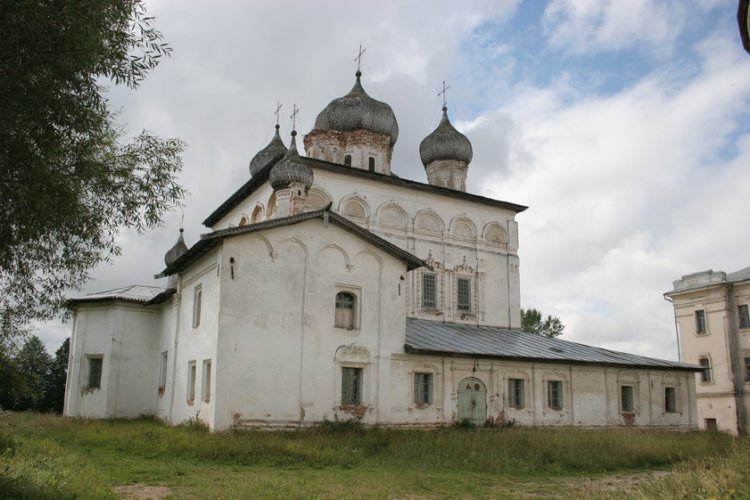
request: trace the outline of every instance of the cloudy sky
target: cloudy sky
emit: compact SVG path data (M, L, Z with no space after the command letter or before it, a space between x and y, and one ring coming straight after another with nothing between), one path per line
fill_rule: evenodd
M750 206L750 54L741 51L734 0L649 0L413 1L354 2L350 0L281 2L213 1L210 8L199 0L150 0L147 10L174 50L174 56L155 70L137 92L112 87L111 104L133 135L146 128L164 137L179 137L188 143L181 180L190 193L184 208L186 238L191 245L205 229L200 222L249 178L248 161L272 138L276 101L282 102L282 132L289 133L292 104L301 108L297 129L304 135L327 103L351 89L359 44L367 48L362 64L363 84L370 95L391 104L401 128L392 168L400 176L427 182L418 154L419 141L438 125L441 102L437 94L444 79L450 84L448 107L453 123L472 140L475 155L468 174L468 191L531 207L519 216L522 304L560 317L566 325L565 339L669 359L677 358L672 308L662 295L679 276L709 268L731 272L750 265L748 213ZM163 227L142 234L122 233L123 256L96 269L84 293L133 284L165 285L152 279L177 235L182 211L166 216ZM69 334L70 325L55 322L41 325L38 333L52 350Z

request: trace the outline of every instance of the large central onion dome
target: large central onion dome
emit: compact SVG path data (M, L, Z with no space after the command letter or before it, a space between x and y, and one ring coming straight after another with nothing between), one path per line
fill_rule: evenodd
M468 138L454 128L450 122L447 115L447 107L442 107L443 115L437 128L420 143L420 155L422 163L425 167L437 160L453 160L465 162L467 164L471 162L473 156L473 152L471 144Z
M250 162L249 168L252 177L255 175L269 165L276 163L286 154L287 150L279 134L279 125L275 126L276 130L275 135L269 144L255 155Z
M315 123L315 129L326 130L333 130L344 132L362 129L375 133L389 135L391 147L396 143L399 131L397 122L393 111L389 105L371 98L362 87L360 80L361 72L357 71L355 84L348 94L330 102L318 116Z
M296 144L296 131L293 130L291 143L289 149L281 160L273 166L269 174L269 182L274 190L287 187L293 183L299 183L304 185L306 190L310 188L313 182L313 172L311 168L303 162L297 151Z

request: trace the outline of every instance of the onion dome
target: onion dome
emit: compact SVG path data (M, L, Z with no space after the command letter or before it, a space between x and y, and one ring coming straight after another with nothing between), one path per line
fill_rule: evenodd
M174 263L177 259L185 253L188 249L184 241L183 236L184 229L180 228L179 233L180 231L179 237L175 245L166 252L164 259L165 264L169 266Z
M273 166L269 174L269 182L274 190L286 187L293 183L300 183L304 185L306 189L309 189L313 182L313 172L311 168L305 164L297 152L296 141L295 137L297 133L293 130L291 134L292 138L290 146L288 150L280 161Z
M255 175L269 165L276 163L284 156L287 150L279 134L279 125L275 126L276 130L275 135L269 144L255 155L250 162L249 168L252 177Z
M361 72L357 70L355 84L348 94L332 101L325 108L317 117L315 124L315 129L328 130L334 130L344 132L362 129L375 133L389 135L391 147L396 143L399 131L397 122L393 111L389 105L371 98L362 87L360 80Z
M421 142L419 150L422 163L426 166L437 160L455 160L470 163L473 156L473 152L471 144L468 138L454 128L450 122L447 115L447 107L442 107L443 115L438 127Z

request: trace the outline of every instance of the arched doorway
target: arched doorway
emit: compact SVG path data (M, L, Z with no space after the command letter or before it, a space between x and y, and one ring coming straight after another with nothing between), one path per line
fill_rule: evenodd
M485 425L487 413L486 394L486 388L483 382L477 378L473 377L467 377L459 382L458 387L458 412L457 416L459 422L467 420L476 425Z

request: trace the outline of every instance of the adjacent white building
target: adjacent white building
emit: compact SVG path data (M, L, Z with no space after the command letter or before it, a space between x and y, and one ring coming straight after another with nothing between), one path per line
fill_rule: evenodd
M705 429L717 429L735 434L746 434L750 404L750 267L732 273L705 271L684 276L673 283L673 290L664 295L673 302L676 324L679 336L681 359L686 362L699 365L704 369L696 374L698 423Z
M697 427L694 366L632 355L520 332L520 293L517 216L525 206L466 193L466 177L473 153L470 141L450 124L445 107L440 125L419 146L429 183L398 178L391 170L392 151L398 137L398 125L391 107L366 95L357 72L355 85L348 94L331 102L318 116L314 129L304 137L305 158L298 155L295 134L286 148L279 134L249 163L252 177L203 221L209 230L189 250L181 237L165 258L168 288L134 286L70 300L74 315L65 415L100 418L131 417L150 413L172 424L198 418L216 430L243 427L296 427L337 419L360 418L367 424L440 426L467 419L479 424L514 420L523 425Z

